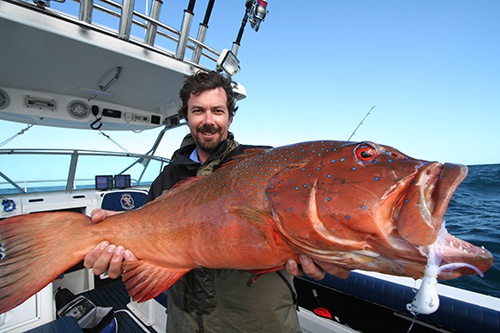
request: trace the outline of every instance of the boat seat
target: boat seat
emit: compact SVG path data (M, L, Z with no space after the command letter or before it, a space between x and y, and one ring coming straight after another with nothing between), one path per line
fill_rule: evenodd
M35 328L25 332L27 333L56 333L79 332L83 332L76 319L73 317L67 316L69 317L63 317Z
M141 207L144 203L147 196L147 192L142 190L129 189L127 190L121 190L103 193L101 207L103 209L115 211L129 211Z

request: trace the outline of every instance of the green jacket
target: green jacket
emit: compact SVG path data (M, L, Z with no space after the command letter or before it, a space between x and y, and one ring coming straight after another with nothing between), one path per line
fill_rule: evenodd
M284 269L280 272L265 274L252 283L253 275L246 271L227 269L211 269L204 268L193 270L184 276L169 289L167 296L168 306L167 333L183 333L266 332L301 332L296 310L296 298L292 278ZM237 144L230 132L229 138L225 140L204 164L194 162L188 157L195 148L193 139L188 135L183 142L181 148L174 153L170 163L152 184L147 201L153 200L181 180L198 175L210 174L224 163L248 148L264 148Z

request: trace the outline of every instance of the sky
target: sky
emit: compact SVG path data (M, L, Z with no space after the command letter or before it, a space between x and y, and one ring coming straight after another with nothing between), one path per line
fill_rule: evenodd
M249 97L239 103L239 109L230 129L240 143L278 146L310 140L347 140L359 124L352 141L368 140L391 146L412 157L421 159L468 164L500 163L500 49L500 0L445 0L395 1L326 0L320 1L268 0L268 15L257 33L247 26L238 55L242 69L233 79L245 86ZM0 148L22 148L42 144L47 148L84 148L121 151L112 141L94 131L73 131L36 126ZM243 16L244 0L216 0L207 36L207 43L219 49L231 48ZM140 134L140 140L132 133L107 132L110 137L128 150L137 153L146 153L153 143L158 130L151 130ZM186 126L167 132L156 155L170 157L188 130ZM187 1L165 1L163 9L171 18L168 24L180 28L182 10L187 6ZM22 130L27 125L0 121L0 143ZM193 33L196 34L198 23L203 19L206 1L196 2ZM144 0L136 0L136 7L143 5ZM360 123L371 108L370 114Z

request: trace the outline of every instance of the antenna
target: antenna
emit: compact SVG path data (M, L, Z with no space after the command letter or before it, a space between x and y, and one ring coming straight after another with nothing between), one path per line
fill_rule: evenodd
M372 106L365 116L363 118L349 137L347 141L351 141L350 140L355 134L358 129L363 123L364 121L370 113L375 107L376 106Z

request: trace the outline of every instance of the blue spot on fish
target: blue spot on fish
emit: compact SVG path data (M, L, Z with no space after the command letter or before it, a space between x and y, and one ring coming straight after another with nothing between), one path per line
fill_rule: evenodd
M374 179L375 181L379 181L381 179L379 177L375 177Z
M346 220L350 220L350 216L348 215L346 215L345 218Z

